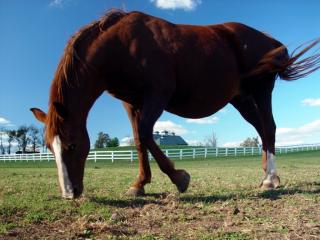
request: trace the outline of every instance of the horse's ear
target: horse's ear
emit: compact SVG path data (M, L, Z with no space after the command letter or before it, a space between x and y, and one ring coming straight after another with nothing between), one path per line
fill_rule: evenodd
M32 111L36 119L43 123L45 123L47 115L47 114L42 111L41 109L35 108L31 108L30 111Z
M66 120L68 117L68 111L66 107L61 103L57 102L53 102L53 107L54 107L56 111L59 116L60 117L64 120Z

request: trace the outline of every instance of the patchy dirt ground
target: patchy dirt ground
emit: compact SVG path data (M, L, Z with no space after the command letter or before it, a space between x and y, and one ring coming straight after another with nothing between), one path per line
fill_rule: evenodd
M102 198L96 199L85 199L77 200L79 204L85 201L91 201L101 205L111 206L111 215L108 220L94 215L89 215L78 218L74 218L66 216L56 221L44 221L15 228L10 231L1 238L6 239L117 239L214 239L320 239L320 183L315 183L308 186L309 190L303 194L301 189L282 189L265 192L255 192L248 196L226 196L221 198L214 196L179 196L175 194L154 194L145 198L111 201Z
M136 174L136 170L121 166L113 169L108 169L97 167L87 170L86 189L84 196L80 199L72 201L61 200L58 195L55 169L20 169L6 169L0 173L1 177L0 188L0 239L231 239L235 240L254 239L320 239L320 160L319 154L308 162L308 158L300 165L287 158L283 164L279 163L282 176L282 184L279 189L270 191L262 191L257 188L257 179L262 176L255 170L259 165L254 160L241 160L244 164L219 162L185 163L192 177L192 181L188 192L180 195L175 190L167 178L158 170L154 170L154 181L146 188L147 196L134 199L126 197L123 193Z

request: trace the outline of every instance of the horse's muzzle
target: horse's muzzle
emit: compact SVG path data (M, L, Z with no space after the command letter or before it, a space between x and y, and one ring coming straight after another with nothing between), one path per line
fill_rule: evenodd
M81 195L83 191L83 186L82 184L80 185L77 184L72 186L72 190L71 188L68 189L69 191L63 194L62 193L62 198L67 199L72 199L79 198Z
M77 184L79 185L74 185L73 188L73 192L74 198L79 198L81 195L83 191L83 185Z

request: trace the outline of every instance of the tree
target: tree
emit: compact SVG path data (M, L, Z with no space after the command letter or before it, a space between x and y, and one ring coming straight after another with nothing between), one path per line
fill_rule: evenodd
M7 130L6 133L8 137L7 141L8 143L7 149L7 153L10 154L11 152L12 141L13 142L15 140L16 132L15 130Z
M35 152L36 152L36 147L37 149L39 142L40 144L40 139L39 134L40 132L38 128L33 125L29 126L29 137L32 148L32 151Z
M28 136L29 128L27 126L23 125L24 126L20 126L16 132L15 137L16 142L17 140L19 150L23 152L21 153L25 153L26 151L27 146L30 141L29 137Z
M5 154L5 150L3 144L3 136L5 133L5 129L4 128L0 128L0 152L1 154Z
M206 146L216 148L217 146L217 137L214 131L212 131L211 135L206 137Z
M97 148L103 148L107 147L108 144L110 140L110 138L108 134L101 132L99 132L98 135L98 137L95 143L94 147Z
M107 147L118 147L119 145L119 141L117 137L111 139L110 140L107 145Z
M251 138L249 137L239 145L242 147L259 147L259 138L257 137L253 137Z
M41 147L42 147L42 151L44 152L46 148L45 132L45 128L43 126L40 130L40 139L39 139Z

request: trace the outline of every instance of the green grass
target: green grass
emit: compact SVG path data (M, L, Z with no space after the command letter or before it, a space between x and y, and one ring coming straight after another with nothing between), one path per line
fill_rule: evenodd
M296 238L311 239L315 236L320 236L320 151L280 155L277 159L278 171L282 181L280 189L264 192L259 190L258 186L263 176L260 157L231 157L204 159L175 160L175 165L188 171L192 177L188 192L179 194L168 178L160 172L154 161L151 162L153 176L152 183L146 186L147 196L133 199L125 196L124 194L136 176L138 167L137 162L119 161L112 164L110 161L88 162L86 167L84 196L77 200L62 200L59 196L57 174L54 162L12 162L0 163L0 237L39 238L65 238L144 239L261 239L267 236L274 239Z

